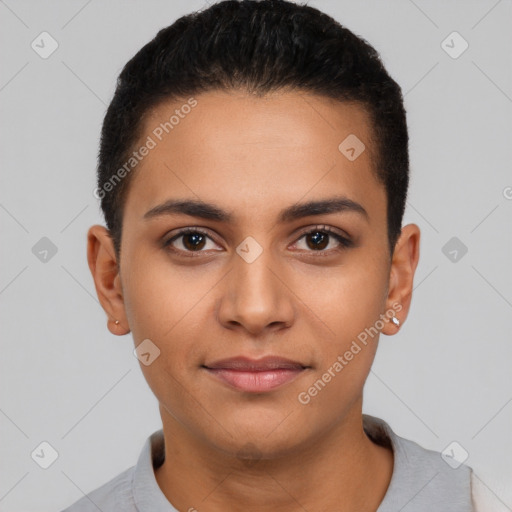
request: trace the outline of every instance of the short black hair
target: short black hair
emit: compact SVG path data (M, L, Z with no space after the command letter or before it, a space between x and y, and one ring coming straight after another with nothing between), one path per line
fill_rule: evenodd
M377 52L367 41L357 36L328 15L306 4L302 5L285 0L225 0L212 5L207 9L186 15L164 28L132 58L127 62L118 78L115 93L104 118L98 160L98 187L94 195L100 199L107 226L119 260L121 245L123 208L132 173L126 171L126 164L142 132L145 114L164 101L181 99L212 90L234 91L242 89L259 97L269 92L289 89L312 93L332 99L359 104L370 116L374 149L373 172L386 191L388 240L391 255L400 234L409 180L408 133L401 89L387 72Z

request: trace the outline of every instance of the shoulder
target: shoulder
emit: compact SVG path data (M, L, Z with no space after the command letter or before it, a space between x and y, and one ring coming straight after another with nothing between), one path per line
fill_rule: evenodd
M472 494L475 510L475 512L510 512L511 509L507 506L500 496L504 497L507 493L508 485L505 485L505 482L486 474L485 483L481 478L482 475L472 472L471 477L471 482Z
M428 512L432 510L456 512L473 512L471 493L471 477L472 469L464 464L457 461L457 453L442 454L436 451L427 449L415 442L401 437L394 433L388 424L381 419L370 416L363 415L366 434L375 442L379 444L386 444L392 448L394 456L394 465L392 477L386 494L378 512L396 511L405 508L419 512Z
M98 512L99 509L103 512L112 512L122 510L125 512L136 512L137 510L134 503L132 491L132 482L135 466L132 466L101 486L87 494L61 512Z
M452 451L442 453L422 447L417 443L411 440L403 438L394 434L393 441L396 450L402 458L403 469L408 473L408 480L413 480L417 479L422 475L428 474L435 485L438 489L449 488L453 490L454 486L466 490L470 490L470 476L472 471L470 467L457 460L457 454Z

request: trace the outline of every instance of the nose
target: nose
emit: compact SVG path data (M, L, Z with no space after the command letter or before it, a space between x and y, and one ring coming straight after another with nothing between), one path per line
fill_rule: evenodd
M224 280L224 286L218 310L219 321L227 328L244 330L253 335L258 335L268 331L277 331L292 325L295 313L293 305L293 294L286 280L286 275L273 257L270 250L264 250L254 261L246 260L237 253L233 254L233 267Z

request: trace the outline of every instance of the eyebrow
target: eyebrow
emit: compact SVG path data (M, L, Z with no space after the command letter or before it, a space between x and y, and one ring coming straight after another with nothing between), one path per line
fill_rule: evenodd
M362 205L346 197L336 197L302 203L297 203L282 210L278 217L278 223L284 223L310 216L337 213L350 212L354 212L362 216L368 221L369 217L367 212ZM234 218L233 214L225 211L213 204L194 199L183 199L179 200L171 199L152 208L144 214L143 218L147 220L166 215L177 215L182 214L203 219L229 223L233 222Z

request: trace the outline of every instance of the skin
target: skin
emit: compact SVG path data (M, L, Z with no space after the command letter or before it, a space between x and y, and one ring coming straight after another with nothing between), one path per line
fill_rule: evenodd
M165 463L154 471L158 484L168 499L178 510L231 511L376 511L386 492L393 470L393 452L372 442L362 430L362 392L377 349L377 335L305 406L296 397L313 385L361 333L395 305L402 306L396 315L403 325L410 307L414 275L419 257L420 230L414 223L404 227L391 258L388 249L385 190L372 173L371 125L365 111L356 104L342 103L301 92L284 91L257 98L242 92L216 91L195 96L199 104L140 162L132 179L125 202L120 262L104 226L91 226L88 235L88 260L100 301L108 317L108 330L120 336L131 331L136 345L149 338L160 349L160 356L141 370L159 402L165 440ZM233 389L210 375L201 365L240 354L256 359L270 354L288 358L310 367L289 383L266 393L252 394ZM278 222L279 211L297 203L343 195L363 206L369 218L352 211L314 215L282 223ZM146 212L172 198L204 200L234 215L231 223L173 214L144 218ZM185 102L166 102L149 112L141 141ZM309 236L303 234L325 225L354 242L345 248L332 237L319 251ZM162 244L184 227L199 227L209 235L198 253L186 235L166 247ZM337 147L351 133L366 144L366 149L355 161L349 161ZM248 235L262 247L262 254L250 264L235 251ZM399 329L387 320L380 332L393 336Z

